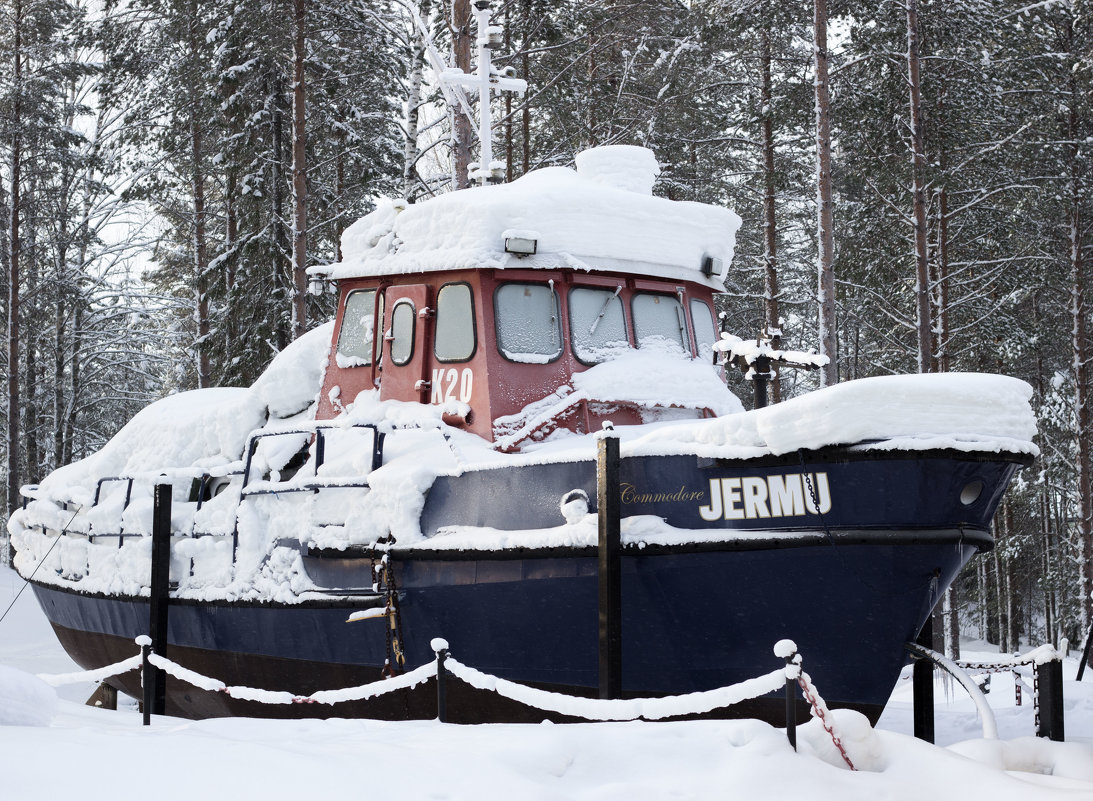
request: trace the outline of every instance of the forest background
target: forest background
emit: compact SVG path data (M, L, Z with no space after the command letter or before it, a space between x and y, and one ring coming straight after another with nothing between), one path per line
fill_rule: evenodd
M782 378L775 400L830 382L899 372L984 371L1017 375L1033 386L1041 455L1009 492L994 523L998 547L971 563L946 601L948 651L958 648L957 628L1011 652L1027 641L1077 642L1091 623L1090 354L1086 289L1093 235L1093 6L1089 0L813 0L508 0L492 6L502 33L493 61L529 81L528 93L495 100L494 152L508 180L545 165L571 165L575 152L594 145L634 144L652 147L662 165L658 195L729 206L745 218L724 302L726 330L745 337L776 327L787 345L833 355L829 374ZM470 128L442 104L412 13L424 19L441 58L468 70L475 35L469 0L0 0L0 245L4 320L6 511L19 504L18 488L98 448L147 402L172 392L214 385L248 385L287 342L331 316L334 296L306 294L303 268L339 260L339 233L385 195L417 200L464 186L477 146ZM751 395L738 376L730 377L740 396Z

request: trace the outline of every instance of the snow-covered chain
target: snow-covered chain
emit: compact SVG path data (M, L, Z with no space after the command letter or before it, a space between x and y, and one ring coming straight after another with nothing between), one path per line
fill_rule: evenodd
M807 675L800 670L799 655L791 664L758 677L720 688L676 696L628 699L599 699L579 697L532 688L476 670L448 656L444 666L453 676L478 689L490 691L537 709L594 721L658 720L664 718L704 714L778 691L785 686L786 679L797 680L814 710L849 765L853 766L829 720L827 708ZM437 675L437 662L429 662L407 673L359 686L333 690L323 690L304 696L285 691L274 691L242 686L230 686L222 681L202 675L153 652L148 652L148 662L179 680L206 691L223 693L237 699L269 704L329 704L373 698L396 690L412 688ZM121 662L91 671L54 675L39 674L39 678L53 686L88 681L99 681L142 666L142 655L138 654ZM447 642L438 638L431 641L435 651L446 650ZM143 646L148 639L142 636L137 642Z
M786 686L784 669L780 668L762 676L725 687L678 696L615 700L583 698L536 689L480 672L461 663L449 655L445 664L453 675L477 689L492 691L517 702L543 710L589 720L608 721L634 720L640 718L652 720L678 716L702 714L776 691Z
M107 678L127 672L142 667L142 656L138 654L134 656L116 663L92 670L58 674L37 674L37 678L49 685L55 687L71 684L86 682L101 682Z
M1059 654L1050 644L1043 644L1023 655L1007 656L1001 656L995 659L973 662L956 660L955 664L964 670L976 672L1007 672L1017 667L1031 665L1038 666L1049 662L1062 660Z
M852 772L857 770L848 754L845 746L835 729L835 725L825 701L819 694L807 673L801 670L797 678L805 699L810 703L812 715L820 720L823 727L830 737L845 762Z

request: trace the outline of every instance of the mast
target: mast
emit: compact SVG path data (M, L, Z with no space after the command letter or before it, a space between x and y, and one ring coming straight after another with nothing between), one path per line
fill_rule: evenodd
M511 66L499 71L492 64L492 50L502 46L502 29L492 24L489 0L476 0L473 11L477 30L478 61L476 69L472 74L457 68L448 68L439 74L440 83L471 91L477 90L479 97L479 110L477 125L480 144L480 157L477 164L471 164L470 178L482 185L500 181L504 174L504 164L493 162L491 96L492 92L512 91L522 95L527 89L526 81L514 77L515 71ZM469 110L464 99L460 98L464 112L470 117Z

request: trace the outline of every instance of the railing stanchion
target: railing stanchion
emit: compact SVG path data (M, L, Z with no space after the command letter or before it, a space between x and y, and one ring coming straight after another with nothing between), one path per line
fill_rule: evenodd
M448 642L441 638L434 638L430 644L436 655L436 690L437 718L440 723L447 723L446 697L447 671L445 664L448 653Z
M1064 741L1064 727L1062 661L1061 655L1055 658L1034 666L1037 673L1039 712L1037 736L1060 742Z
M795 752L797 747L796 734L796 699L797 679L793 674L799 670L795 642L787 639L777 642L774 648L775 655L784 659L786 664L785 697L786 732L788 741Z
M136 644L141 648L142 664L142 699L143 725L149 727L154 689L154 682L152 676L153 668L149 659L149 655L151 648L151 638L147 635L141 635L136 638Z
M620 465L619 438L612 430L602 433L597 445L598 576L599 618L599 695L600 699L617 699L621 697L622 679L621 574L620 513L619 475Z
M913 722L914 736L933 744L935 740L934 713L934 693L933 680L934 666L931 658L919 657L913 664ZM926 648L933 648L933 625L932 616L928 616L917 638L917 644Z
M154 489L149 617L149 633L151 637L153 650L161 656L167 657L168 625L169 581L171 550L171 524L172 484L156 484ZM165 692L166 674L156 668L152 673L154 691L151 713L159 715L165 714Z

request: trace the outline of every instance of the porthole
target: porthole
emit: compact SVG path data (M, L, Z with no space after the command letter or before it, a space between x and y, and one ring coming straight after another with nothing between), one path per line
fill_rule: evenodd
M960 501L964 506L969 506L975 503L980 497L984 488L984 484L982 480L976 479L965 485L960 494Z

